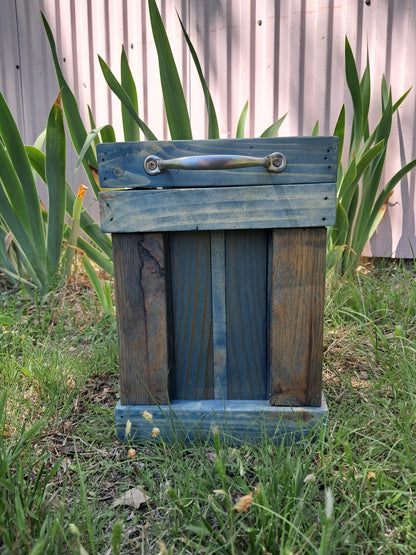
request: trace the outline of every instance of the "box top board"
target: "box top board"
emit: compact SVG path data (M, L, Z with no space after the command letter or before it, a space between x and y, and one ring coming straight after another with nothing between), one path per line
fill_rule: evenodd
M336 137L297 137L293 138L236 139L193 141L170 141L111 143L97 145L97 156L101 191L99 195L102 231L111 233L275 228L282 227L313 227L333 225L335 220L338 141ZM156 175L149 175L146 160L150 155L153 160L161 160L162 171ZM255 166L229 168L244 157L254 159ZM284 161L278 171L268 171L272 153L278 153L276 165ZM224 167L220 169L205 169L205 165L213 162ZM198 166L197 170L183 168L187 165Z
M286 138L234 139L169 141L157 141L110 143L99 144L97 148L100 188L105 189L143 189L160 187L165 188L238 186L251 185L269 185L299 183L335 182L337 173L338 139L334 137L294 137ZM218 155L247 156L262 159L275 152L280 152L286 159L286 168L279 173L270 172L265 167L259 166L231 169L211 170L167 169L158 175L149 175L143 166L147 157L152 155L165 161L186 157L198 157Z

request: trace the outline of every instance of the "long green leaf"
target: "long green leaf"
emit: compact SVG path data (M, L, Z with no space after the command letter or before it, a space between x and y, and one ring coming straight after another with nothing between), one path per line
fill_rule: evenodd
M338 167L342 166L341 165L344 141L345 131L345 105L342 105L334 130L333 135L338 137Z
M244 136L244 131L246 119L248 111L248 102L247 100L241 112L238 122L236 132L236 138L243 138Z
M121 85L124 90L130 99L131 102L134 107L136 113L138 113L138 102L136 85L131 71L128 62L124 47L122 47L120 66L121 72ZM122 103L121 107L124 136L124 141L140 141L140 128L135 120L130 113Z
M275 137L277 134L287 115L287 113L280 118L274 122L274 123L264 130L260 137L264 138L265 137Z
M338 202L336 209L336 220L334 225L331 230L331 246L341 245L345 244L348 231L349 222L347 214L341 203Z
M100 66L104 77L109 87L117 96L139 126L148 141L157 140L156 136L152 132L147 126L139 117L128 95L116 78L108 66L102 58L98 56Z
M345 41L345 67L347 84L351 95L354 113L353 120L353 126L351 136L350 150L353 152L358 150L358 146L362 138L363 124L363 104L359 78L353 54L348 40L346 36Z
M84 208L81 213L81 219L80 224L82 229L105 254L108 257L112 258L112 243L108 236L102 232L100 227L97 223L87 211ZM45 168L45 154L32 146L25 146L32 166L41 178L42 180L46 182ZM73 207L75 199L75 194L67 182L66 185L66 206L68 214L71 216L73 212Z
M0 92L0 133L9 158L17 175L21 186L17 186L15 198L12 201L14 205L19 207L19 216L26 231L38 243L39 256L43 257L46 256L46 248L44 234L44 228L41 215L40 203L35 181L32 172L31 167L19 131L11 113L4 98ZM26 208L23 205L22 192L24 196L24 201Z
M30 222L27 210L26 201L23 188L15 169L2 143L0 143L0 179L7 195L14 210L19 216L23 226L30 235L31 233L31 229Z
M370 220L376 217L376 215L380 210L394 188L406 174L412 170L416 167L416 158L408 163L402 168L389 180L380 193L374 205L373 209L371 213Z
M367 60L365 69L362 78L360 82L360 88L362 100L363 114L363 134L364 138L367 138L369 134L368 120L368 116L370 104L371 90L371 83L370 72L369 57L368 48L367 50Z
M51 109L48 119L46 137L45 171L49 197L48 219L47 254L51 278L55 275L59 267L62 245L66 207L65 175L66 163L66 148L65 133L63 119L63 113L60 101L60 96Z
M116 138L114 129L112 125L111 124L107 124L101 128L101 132L100 133L102 142L105 143L109 143L116 142Z
M152 31L158 55L159 67L159 71L166 114L170 133L172 140L188 140L192 139L192 134L188 111L183 90L167 36L161 17L156 4L155 0L148 0Z
M84 124L81 117L75 97L66 81L60 66L54 38L52 32L44 14L42 13L42 20L49 43L56 74L62 97L62 102L66 120L72 141L78 155L85 141L87 134ZM91 147L87 152L83 162L84 168L92 188L96 195L98 194L98 188L89 167L88 163L97 168L97 160Z
M219 139L219 128L214 104L200 64L198 56L187 32L178 14L177 13L182 29L183 33L198 73L204 94L206 106L208 114L208 139Z
M105 307L105 300L106 302L104 291L99 279L92 265L86 256L82 256L82 263L95 292L96 293L103 308Z
M25 262L26 269L31 278L38 287L42 287L47 281L47 275L46 260L40 256L38 249L31 239L22 225L20 219L14 211L4 191L3 187L0 187L0 214L9 229L12 230L14 240Z
M408 95L412 89L412 87L410 87L394 104L393 107L393 113L397 110Z
M79 153L78 157L73 174L70 184L71 189L73 188L75 183L76 177L81 166L83 162L85 156L88 150L95 139L106 126L103 126L97 129L92 129L88 134L85 139L85 141Z
M112 277L114 272L112 259L106 256L100 251L95 248L91 243L86 241L82 237L78 236L77 246L84 251L90 260L91 260L100 267Z

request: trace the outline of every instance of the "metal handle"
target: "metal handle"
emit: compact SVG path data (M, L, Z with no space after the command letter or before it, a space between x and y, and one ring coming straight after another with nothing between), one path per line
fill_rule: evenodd
M258 158L249 156L233 155L215 155L193 156L163 160L154 155L148 156L144 162L144 169L151 176L158 175L166 169L199 170L210 170L231 169L258 166L264 166L269 172L280 173L285 169L287 163L286 158L281 152L275 152L263 158Z

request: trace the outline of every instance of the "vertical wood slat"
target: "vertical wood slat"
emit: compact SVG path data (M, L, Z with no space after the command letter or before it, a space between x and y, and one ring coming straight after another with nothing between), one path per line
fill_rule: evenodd
M225 231L211 231L211 265L212 287L212 317L213 339L214 384L214 399L228 399L227 360L227 330L226 307L226 280L225 276L226 268L225 245Z
M266 328L267 298L267 230L240 230L226 232L226 286L228 394L228 399L267 399Z
M185 399L192 400L213 398L214 394L213 360L212 347L212 300L210 250L210 232L176 232L170 234L170 269L172 308L172 317L174 341L174 381L173 394L175 399Z
M325 254L326 228L298 229L276 229L272 231L271 290L269 325L269 362L271 381L270 403L277 405L300 405L319 406L321 402L323 323L325 286Z
M164 237L162 233L141 233L121 234L117 233L112 235L113 245L114 272L117 313L119 351L120 392L122 405L131 405L161 403L168 403L168 377L169 363L168 340L168 321L166 300L165 253Z

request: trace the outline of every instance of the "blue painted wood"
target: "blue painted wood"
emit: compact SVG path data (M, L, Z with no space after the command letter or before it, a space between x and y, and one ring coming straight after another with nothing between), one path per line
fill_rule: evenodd
M155 141L97 144L97 159L99 163L99 181L102 188L144 188L165 187L170 188L181 187L216 187L236 185L266 185L290 183L335 182L337 170L337 147L338 141L336 137L292 137L286 138L229 139L194 141ZM157 176L150 176L145 172L143 164L147 155L155 155L163 159L210 154L236 154L263 157L277 151L283 152L287 159L287 168L280 174L268 172L265 168L260 167L213 171L168 170Z
M117 404L115 411L116 432L119 439L145 443L163 440L168 443L177 440L185 442L197 441L212 442L214 426L224 444L236 445L247 442L254 443L266 440L278 443L285 441L298 441L318 434L321 427L325 425L328 409L324 396L320 407L281 407L271 406L268 401L260 400L247 401L227 400L172 401L170 405L152 405L132 406ZM142 416L145 410L154 417L151 423ZM158 437L152 437L152 431L155 426L161 431ZM131 425L129 437L126 436L126 427L128 420Z
M267 349L266 332L267 296L267 242L268 232L263 230L226 231L226 259L225 263L226 279L227 335L228 399L267 399L267 366L266 355Z
M178 233L170 233L170 273L174 354L173 375L173 394L170 399L189 399L214 398L214 382L212 332L212 295L210 265L210 236L209 232L191 233Z
M249 187L229 187L205 189L176 189L99 192L101 223L102 231L110 233L118 232L129 233L134 232L251 229L310 227L321 227L335 224L336 188L335 183Z
M227 332L226 309L226 295L225 270L226 266L225 247L225 239L223 231L215 231L211 233L211 265L212 287L212 318L213 340L214 382L214 399L228 399L227 363Z

